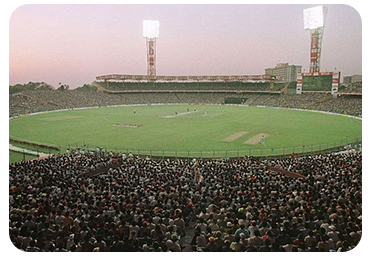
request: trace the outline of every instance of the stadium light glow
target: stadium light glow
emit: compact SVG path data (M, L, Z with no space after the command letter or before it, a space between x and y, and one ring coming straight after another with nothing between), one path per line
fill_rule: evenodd
M326 19L327 9L325 6L319 6L315 7L306 9L303 10L304 16L304 29L316 29L322 27L324 27L325 19Z
M149 20L144 20L143 23L143 37L148 38L159 38L159 21Z

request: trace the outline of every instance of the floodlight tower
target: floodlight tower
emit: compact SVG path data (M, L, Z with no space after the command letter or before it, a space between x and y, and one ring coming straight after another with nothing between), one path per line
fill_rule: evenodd
M143 37L146 38L147 48L147 73L148 79L152 80L156 78L156 39L159 38L159 21L148 20L144 20L143 23Z
M327 12L327 8L324 6L318 6L312 8L304 9L303 13L304 15L304 29L310 31L311 40L310 51L310 64L309 73L305 76L316 76L320 75L320 66L322 43L323 34ZM297 94L301 94L302 90L302 74L298 74Z
M315 73L320 72L320 63L322 43L323 34L327 12L327 8L324 6L319 6L311 8L304 9L304 29L310 31L311 39L310 63L310 68L309 73Z

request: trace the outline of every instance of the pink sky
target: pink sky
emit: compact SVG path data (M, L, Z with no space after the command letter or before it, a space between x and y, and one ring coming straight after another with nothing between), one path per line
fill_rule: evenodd
M46 82L57 88L59 82L68 84L73 88L93 81L97 75L116 73L123 74L146 74L146 42L142 35L142 21L147 19L160 21L160 37L157 42L157 75L207 75L264 74L264 69L282 62L299 65L308 71L310 38L309 31L303 30L303 9L317 5L24 5L15 10L10 19L10 57L10 84L25 83L32 81ZM327 21L324 33L321 64L321 70L332 70L336 67L344 75L362 74L362 30L361 18L356 10L346 5L326 5L328 9Z

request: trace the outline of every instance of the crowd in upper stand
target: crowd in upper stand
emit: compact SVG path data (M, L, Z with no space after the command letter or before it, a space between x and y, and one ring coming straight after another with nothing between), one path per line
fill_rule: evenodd
M245 91L267 91L271 90L275 91L279 91L286 85L283 83L277 84L271 89L269 82L254 82L249 83L231 82L226 83L222 82L196 82L188 83L190 82L178 83L171 82L169 83L157 83L147 82L149 83L137 82L139 83L133 82L129 83L129 82L124 83L120 82L118 83L109 81L105 83L100 83L105 89L115 91L125 91L129 90L133 91L138 90L142 91L159 90L163 91L168 90L178 90L182 91L197 90L203 90L216 91L220 90Z
M260 105L278 107L290 108L311 109L346 114L357 116L362 116L362 99L358 97L342 96L333 99L331 95L319 93L306 93L301 95L289 94L276 95L272 94L249 94L221 93L212 92L208 93L176 93L172 92L154 93L146 92L122 94L112 94L93 91L84 91L68 90L64 91L54 90L36 90L34 91L28 91L21 94L9 94L9 115L11 117L30 113L61 109L67 109L87 107L133 104L167 103L214 104L223 104L226 98L232 98L234 97L246 99L245 104L252 105Z
M345 89L341 88L342 90L342 91L350 93L362 93L362 82L357 82L349 84L344 88Z

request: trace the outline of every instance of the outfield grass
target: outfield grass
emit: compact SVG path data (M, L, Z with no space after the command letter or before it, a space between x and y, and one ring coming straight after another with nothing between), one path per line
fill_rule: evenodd
M28 141L58 146L64 149L68 147L81 147L83 142L90 150L99 146L109 150L124 151L150 150L155 151L189 151L232 151L263 150L269 154L271 148L280 149L282 153L289 153L295 146L299 152L305 144L307 151L311 146L307 146L316 144L313 149L331 147L362 136L362 121L346 117L305 111L241 106L201 105L154 105L152 106L139 106L107 107L94 109L65 111L23 117L10 120L9 126L10 136ZM265 138L265 144L248 145L243 142L261 133L268 134ZM227 142L222 140L241 131L248 132L232 141ZM124 127L134 125L140 127Z

